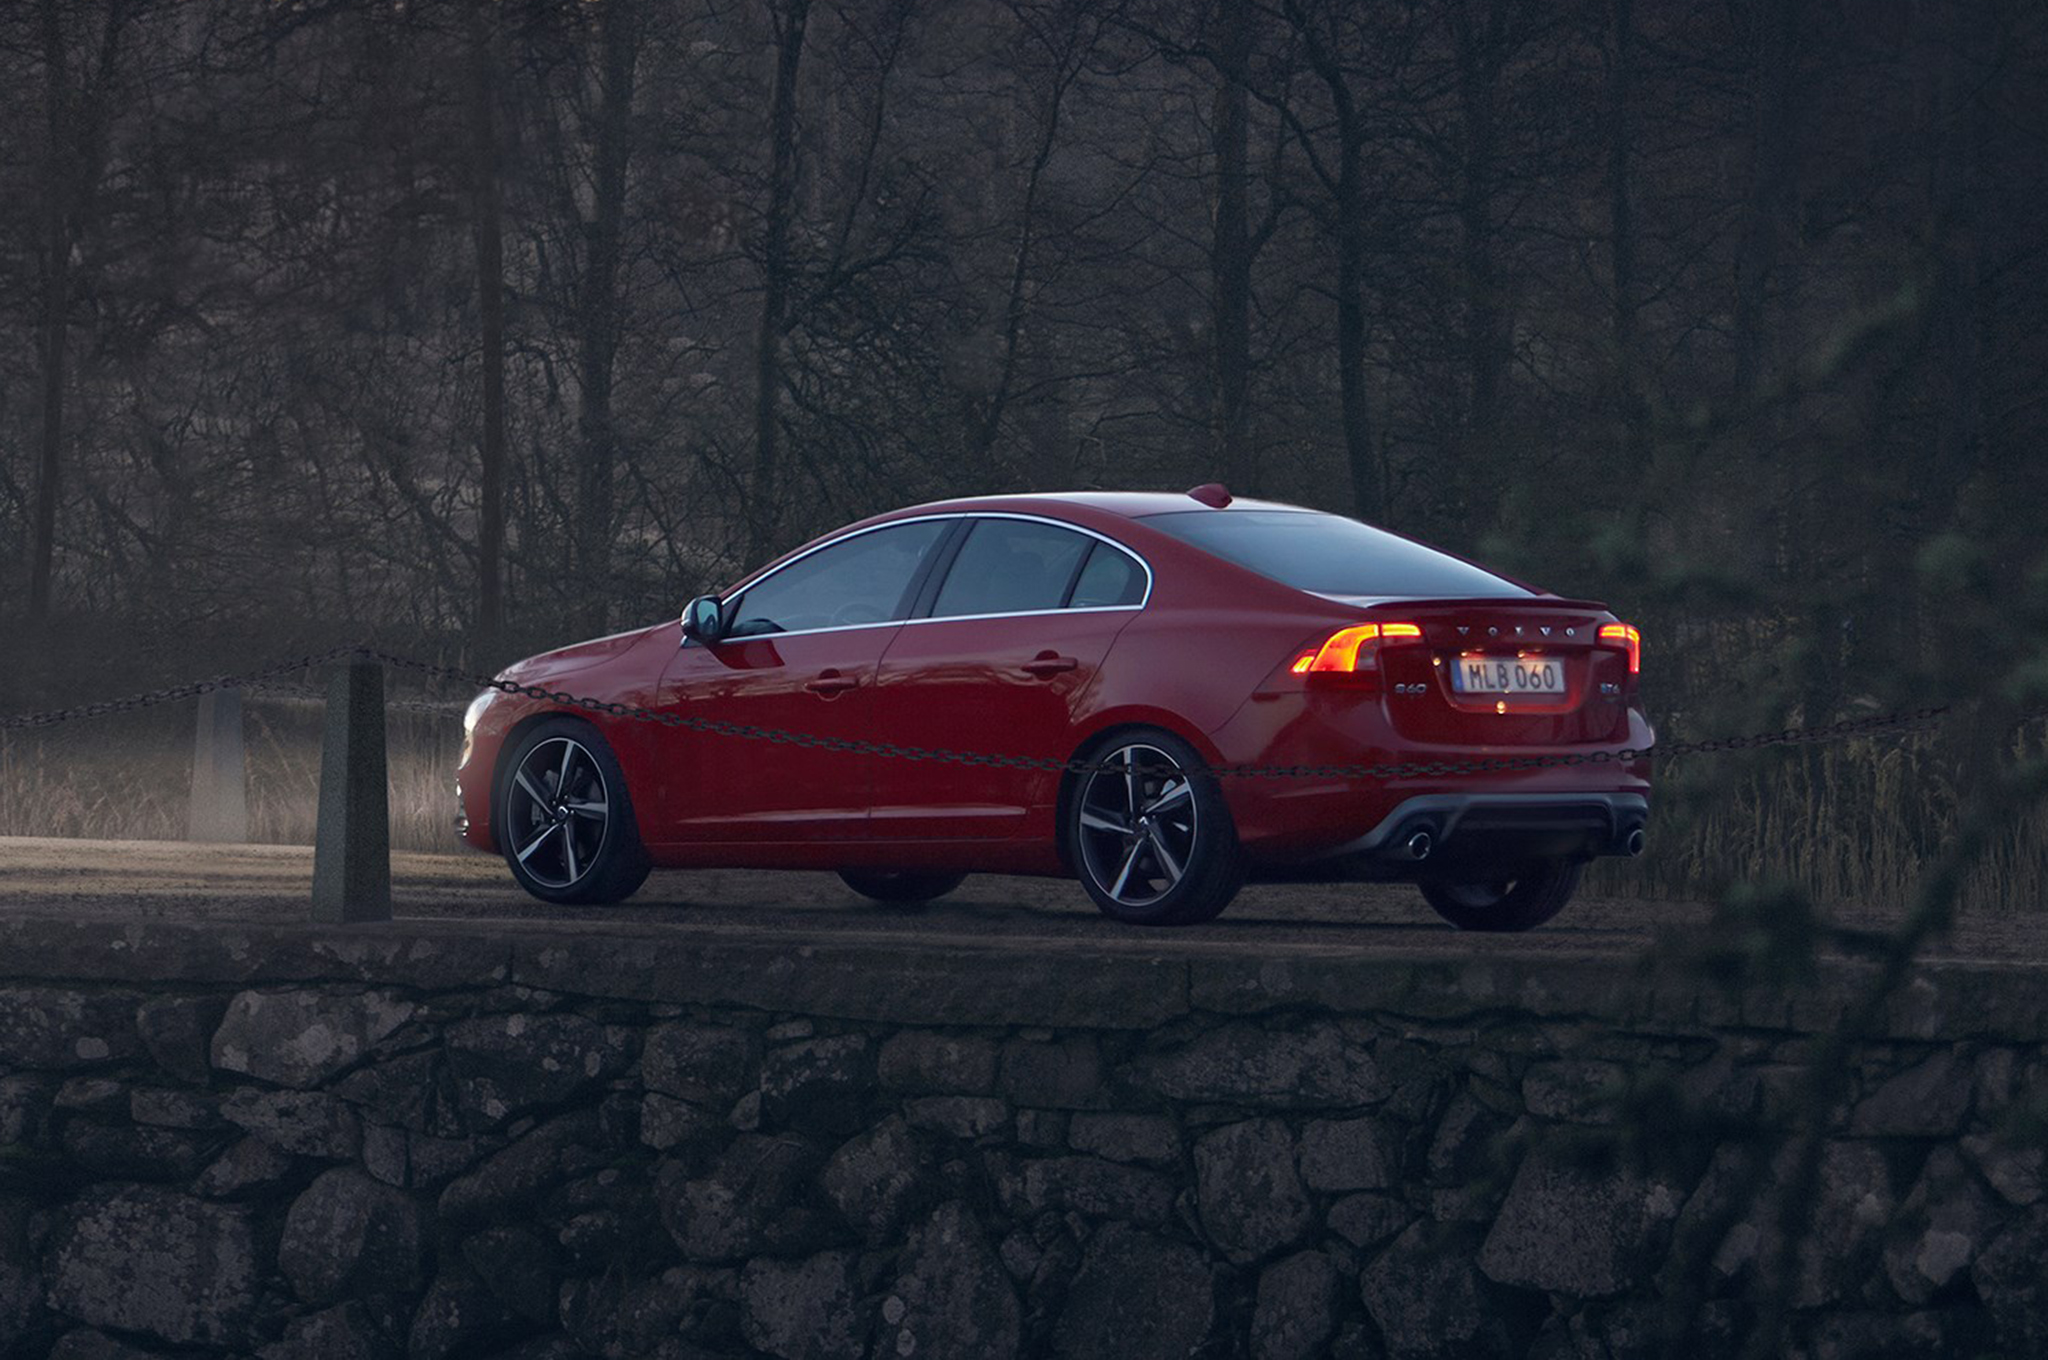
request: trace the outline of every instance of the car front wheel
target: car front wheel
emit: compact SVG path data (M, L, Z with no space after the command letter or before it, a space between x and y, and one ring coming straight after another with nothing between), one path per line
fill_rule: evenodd
M1583 865L1569 860L1545 860L1521 872L1518 876L1476 881L1425 880L1418 885L1425 899L1447 921L1462 930L1490 932L1521 932L1540 926L1557 915L1572 898L1579 881Z
M1127 924L1184 925L1212 920L1226 908L1244 882L1244 860L1227 804L1213 776L1199 772L1204 762L1187 742L1163 730L1144 729L1122 733L1095 748L1086 760L1094 768L1079 776L1066 805L1067 845L1082 885L1103 912Z
M547 719L531 729L513 750L498 792L497 840L515 879L534 897L560 904L611 904L625 899L640 887L652 867L639 834L622 770L607 743L593 728L574 719Z

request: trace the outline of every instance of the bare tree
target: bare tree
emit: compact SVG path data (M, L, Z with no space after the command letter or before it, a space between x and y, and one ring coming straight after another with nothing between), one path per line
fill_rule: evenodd
M475 628L475 650L487 656L494 652L504 631L503 561L505 528L505 362L503 206L496 108L498 52L496 7L487 0L470 0L468 13L470 194L481 368L481 425L478 444L480 470L477 545L478 593Z
M1295 130L1304 158L1327 195L1322 216L1335 249L1335 326L1343 445L1352 483L1352 507L1358 516L1371 522L1381 519L1385 505L1384 478L1375 437L1372 403L1367 384L1369 331L1368 252L1373 208L1367 161L1371 133L1353 50L1357 30L1346 23L1346 7L1337 3L1312 11L1307 0L1284 0L1283 13L1301 44L1307 64L1326 92L1336 146L1329 149L1291 104L1276 104Z
M42 0L39 15L45 95L46 141L40 192L42 211L41 253L42 281L38 322L42 401L29 562L28 616L33 629L46 627L50 614L57 525L64 473L67 375L74 288L74 258L104 170L109 93L129 13L127 0L105 0L86 50L75 60L66 31L67 6L60 0Z
M582 460L579 466L577 538L581 598L586 612L585 627L602 633L608 624L617 436L613 410L614 365L619 342L620 305L617 293L626 206L627 173L633 145L630 126L637 47L636 12L632 0L606 0L596 18L599 29L598 102L592 129L591 206L585 230L579 330Z
M797 136L798 86L811 0L770 0L776 62L769 122L769 178L767 202L762 222L761 267L762 297L756 334L754 402L754 445L749 556L758 560L776 540L780 494L780 404L783 386L781 350L786 312L794 282L789 242L796 212L796 189L800 163Z

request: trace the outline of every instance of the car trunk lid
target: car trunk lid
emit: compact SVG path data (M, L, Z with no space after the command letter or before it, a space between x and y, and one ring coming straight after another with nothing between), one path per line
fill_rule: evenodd
M1413 742L1462 747L1605 745L1625 738L1634 685L1625 651L1601 641L1599 629L1614 617L1599 603L1540 596L1527 599L1394 599L1349 597L1342 602L1363 606L1362 620L1411 622L1421 629L1420 641L1380 647L1379 662L1383 680L1379 699L1396 731Z

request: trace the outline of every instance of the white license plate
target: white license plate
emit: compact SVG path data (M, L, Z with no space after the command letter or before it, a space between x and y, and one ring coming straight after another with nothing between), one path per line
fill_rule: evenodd
M1469 656L1453 660L1453 689L1462 693L1560 695L1565 693L1563 659L1555 657L1517 657Z

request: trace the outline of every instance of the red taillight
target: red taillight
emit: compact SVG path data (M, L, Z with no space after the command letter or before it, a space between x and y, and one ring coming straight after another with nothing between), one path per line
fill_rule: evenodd
M1370 672L1377 668L1377 649L1381 643L1422 638L1420 626L1409 622L1354 625L1334 633L1316 649L1302 653L1289 667L1294 674Z
M1632 676L1640 673L1640 632L1636 627L1623 623L1612 623L1599 626L1598 637L1601 644L1626 651L1628 659L1628 669Z

